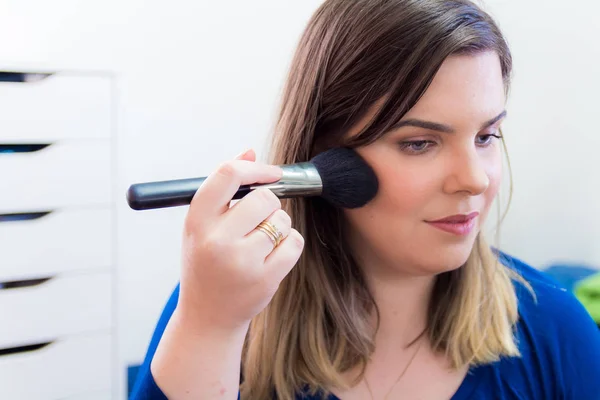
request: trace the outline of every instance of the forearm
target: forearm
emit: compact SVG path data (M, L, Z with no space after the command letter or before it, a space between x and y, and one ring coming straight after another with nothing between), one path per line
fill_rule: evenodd
M175 311L166 328L151 365L151 372L157 384L170 400L205 399L237 399L239 387L241 356L246 330L242 329L235 332L218 332L191 324L182 314Z

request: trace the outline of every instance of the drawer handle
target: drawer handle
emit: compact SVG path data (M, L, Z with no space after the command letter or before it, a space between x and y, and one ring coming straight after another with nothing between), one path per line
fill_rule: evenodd
M46 342L29 345L19 346L7 348L0 349L0 356L5 356L18 353L25 353L39 350L48 346L55 341Z
M0 214L0 223L4 222L27 221L36 220L44 217L50 214L53 211L46 211L42 212L18 213Z
M41 285L47 282L53 278L51 277L46 277L42 278L30 279L24 280L10 281L0 282L0 290L6 290L22 288L29 287L33 287Z
M24 83L35 82L40 81L47 78L53 74L47 73L34 73L22 72L4 71L0 71L0 82Z
M45 143L41 144L0 144L0 154L26 153L30 153L37 152L50 146L52 143Z

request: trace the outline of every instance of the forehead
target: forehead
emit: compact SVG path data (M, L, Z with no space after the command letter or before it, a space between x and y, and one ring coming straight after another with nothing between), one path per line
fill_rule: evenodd
M418 118L431 120L436 122L452 124L460 128L464 123L463 119L472 120L476 125L499 114L504 108L506 100L505 95L505 87L498 55L494 52L485 52L475 55L462 55L452 56L446 59L438 71L431 84L417 104L406 114L405 118Z
M408 111L402 119L415 118L450 125L458 129L471 130L501 113L504 109L506 101L504 84L499 57L495 52L484 52L474 55L460 55L448 57L443 63L426 91L414 107ZM359 133L377 113L385 101L384 97L373 104L365 115L346 133L347 137L352 137Z

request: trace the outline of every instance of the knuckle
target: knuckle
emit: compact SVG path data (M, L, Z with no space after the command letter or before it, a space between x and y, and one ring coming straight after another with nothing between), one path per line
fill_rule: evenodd
M278 217L280 223L285 227L290 227L292 222L291 219L291 218L288 213L282 210L278 210L277 213L277 219Z
M230 241L217 235L213 233L213 234L208 235L204 241L203 249L214 259L226 254L230 254Z
M260 199L274 209L280 209L281 207L281 201L271 190L262 188L261 189L257 189L257 195L260 196Z
M286 238L289 235L291 227L291 219L289 215L281 210L276 211L271 219L271 221L281 232Z
M223 163L217 168L216 172L220 175L228 178L232 178L238 175L238 169L236 168L236 164L232 161L228 161Z
M292 228L290 232L289 237L295 245L299 248L303 248L305 243L304 237L295 229Z

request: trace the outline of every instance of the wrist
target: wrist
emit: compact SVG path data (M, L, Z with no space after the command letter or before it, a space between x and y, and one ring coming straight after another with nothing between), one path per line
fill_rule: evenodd
M206 316L194 309L188 309L182 305L178 305L173 312L171 319L178 330L182 330L191 335L206 337L210 336L226 340L244 340L249 328L250 321L243 322L235 325L225 325L208 316Z
M176 307L169 321L157 348L151 364L151 371L156 383L168 398L191 399L205 399L228 398L234 399L238 392L240 375L241 361L246 331L242 330L225 330L208 324Z

